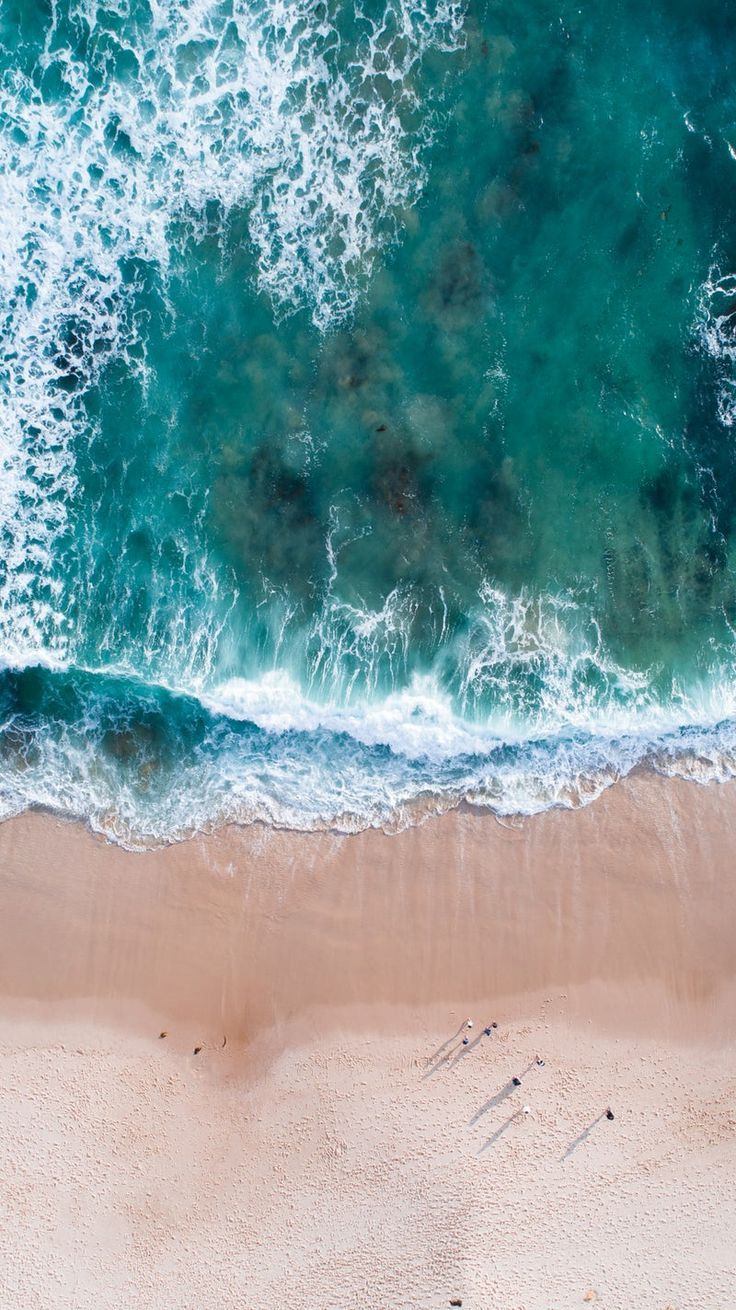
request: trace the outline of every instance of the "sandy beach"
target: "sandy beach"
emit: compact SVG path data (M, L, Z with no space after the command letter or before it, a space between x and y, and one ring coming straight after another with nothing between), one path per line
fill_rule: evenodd
M736 1284L736 785L708 787L644 776L616 785L588 808L512 823L466 810L396 835L305 834L233 828L141 856L110 846L77 826L33 813L0 826L1 1002L0 1304L11 1307L208 1310L223 1307L442 1307L458 1301L474 1310L562 1310L592 1302L605 1310L721 1310L733 1304Z

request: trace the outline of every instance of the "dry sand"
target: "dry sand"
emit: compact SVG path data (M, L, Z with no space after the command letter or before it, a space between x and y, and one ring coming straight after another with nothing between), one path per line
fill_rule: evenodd
M149 855L129 855L48 816L26 816L0 826L0 1306L52 1310L188 1310L441 1307L460 1297L466 1310L562 1310L592 1302L603 1310L734 1310L736 1296L736 785L711 788L643 777L618 785L584 811L551 813L515 826L472 812L450 815L398 836L301 836L262 829L230 830ZM473 1016L469 1047L460 1045L460 1023Z

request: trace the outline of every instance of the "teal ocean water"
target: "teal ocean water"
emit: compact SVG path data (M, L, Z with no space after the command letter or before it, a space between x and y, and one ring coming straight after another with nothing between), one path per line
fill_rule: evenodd
M465 800L506 814L583 803L638 764L707 781L736 773L736 24L724 0L581 5L544 0L3 0L0 4L0 816L36 805L81 818L128 846L168 840L230 819L309 827L398 827Z

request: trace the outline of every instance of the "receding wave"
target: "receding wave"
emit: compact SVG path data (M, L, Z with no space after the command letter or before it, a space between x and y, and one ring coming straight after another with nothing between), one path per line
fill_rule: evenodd
M177 841L222 824L259 822L300 830L330 829L351 833L371 826L394 832L465 802L501 815L530 815L555 806L574 808L592 801L608 786L640 766L706 783L736 777L736 697L728 687L703 688L666 706L653 698L613 724L609 715L543 723L514 723L502 714L495 723L464 720L428 676L399 692L349 708L309 700L284 673L222 685L201 698L103 673L33 667L0 674L0 816L6 818L36 806L82 820L109 839L135 849Z

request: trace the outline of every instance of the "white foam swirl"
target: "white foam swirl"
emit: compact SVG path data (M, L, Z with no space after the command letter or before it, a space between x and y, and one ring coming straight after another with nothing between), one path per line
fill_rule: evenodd
M719 379L717 391L717 410L720 421L727 427L736 425L736 274L722 275L714 268L702 287L698 315L698 328L701 341L719 368Z
M145 329L133 310L138 285L130 261L141 261L154 270L163 290L175 251L216 225L222 235L235 208L247 210L256 279L281 313L307 306L317 327L324 329L351 312L381 246L395 234L399 209L415 200L422 182L420 151L431 130L430 118L411 128L408 119L420 104L416 77L429 47L454 48L460 39L462 5L452 0L387 0L377 21L358 5L350 11L328 0L154 0L148 5L71 0L52 6L43 48L27 61L3 50L0 84L0 311L2 366L0 389L0 650L5 661L62 660L68 648L68 613L51 566L75 489L73 446L95 432L84 403L110 354L125 355L132 367L145 371Z

